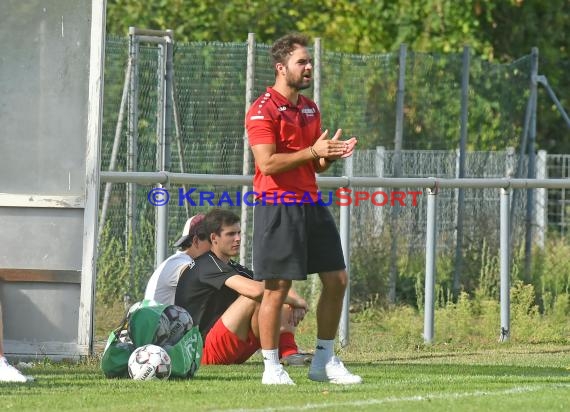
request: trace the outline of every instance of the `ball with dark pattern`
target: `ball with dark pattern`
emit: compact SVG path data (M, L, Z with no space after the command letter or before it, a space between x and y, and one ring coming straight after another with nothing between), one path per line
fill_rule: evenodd
M135 349L128 359L128 368L129 376L135 380L145 380L160 379L164 380L169 378L171 371L171 360L166 350L161 347L156 345L148 344Z

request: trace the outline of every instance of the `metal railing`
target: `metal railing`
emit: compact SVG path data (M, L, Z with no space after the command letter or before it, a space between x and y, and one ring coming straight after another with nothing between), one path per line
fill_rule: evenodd
M433 341L434 333L435 288L436 236L436 221L437 196L441 188L500 189L500 220L499 224L500 236L500 308L501 316L499 341L509 340L510 328L510 302L509 298L510 284L510 215L511 189L570 189L570 179L531 179L501 178L489 179L475 178L451 179L430 177L425 178L342 177L318 177L317 182L320 187L332 188L349 187L423 188L428 190L427 204L425 286L424 341L429 344ZM158 184L165 186L172 184L221 184L252 185L253 176L247 175L227 175L162 172L101 172L101 182L149 184ZM350 206L346 206L341 210L339 229L347 266L347 270L350 276L350 264L347 254L350 237ZM349 305L350 289L348 288L345 296L339 330L339 339L342 346L348 345L349 339ZM157 237L168 234L167 220L159 218L156 222ZM168 205L164 205L162 213L168 213Z

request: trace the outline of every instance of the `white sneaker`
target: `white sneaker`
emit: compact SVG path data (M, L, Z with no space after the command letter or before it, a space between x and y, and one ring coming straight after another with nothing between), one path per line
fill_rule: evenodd
M23 375L20 371L9 364L4 357L0 362L0 382L17 382L22 383L34 380L33 378Z
M295 384L281 365L273 370L265 370L263 374L262 380L262 384L267 385L295 385Z
M350 384L358 384L362 382L362 378L360 376L350 373L337 356L333 356L323 368L316 368L312 363L308 375L310 380L321 382L329 382L335 384L341 384L345 385Z

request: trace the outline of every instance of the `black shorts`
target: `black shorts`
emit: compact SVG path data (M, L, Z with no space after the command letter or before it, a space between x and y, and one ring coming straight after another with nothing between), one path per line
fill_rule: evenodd
M346 267L342 250L339 233L332 215L326 206L309 204L293 205L278 204L272 205L255 205L254 210L253 252L253 264L256 280L272 279L303 280L307 279L307 274L341 270Z

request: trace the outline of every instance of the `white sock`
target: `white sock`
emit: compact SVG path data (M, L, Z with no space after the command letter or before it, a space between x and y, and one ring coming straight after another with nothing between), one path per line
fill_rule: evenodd
M334 356L334 340L317 339L315 351L312 364L316 367L324 367L329 360Z
M265 350L263 349L261 350L264 362L265 370L273 369L277 369L280 364L279 359L279 353L278 349Z
M7 360L4 356L0 356L0 366L5 366L9 365L8 361Z

